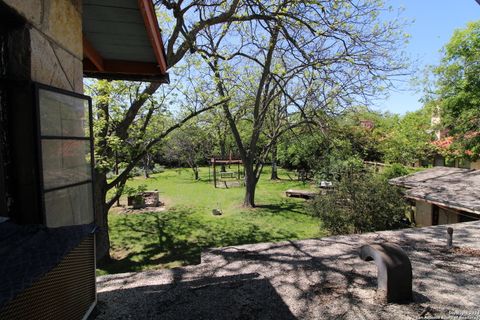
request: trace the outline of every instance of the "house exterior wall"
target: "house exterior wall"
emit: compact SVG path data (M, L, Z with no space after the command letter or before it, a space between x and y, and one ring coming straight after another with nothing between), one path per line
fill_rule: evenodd
M423 201L416 200L416 207L415 218L416 226L421 227L427 226L431 226L432 224L432 205L429 204Z
M1 0L22 16L29 22L30 48L30 64L31 80L63 89L79 93L83 93L83 66L82 25L81 0Z
M469 161L465 159L457 159L447 163L446 162L444 157L440 155L435 155L433 161L433 166L444 166L460 168L471 169L476 170L480 170L480 160L478 160L474 162Z
M470 169L480 170L480 160L476 160L478 161L472 162L470 164Z
M83 47L81 1L67 0L0 0L1 16L6 22L3 31L4 62L7 70L4 76L11 85L4 89L6 105L1 108L2 116L2 127L7 128L3 135L7 137L0 148L9 152L2 152L8 156L1 160L5 167L1 182L9 192L5 201L0 201L3 211L17 223L37 224L43 221L38 209L41 205L39 169L36 149L37 128L35 124L36 113L35 89L31 81L72 92L83 93ZM21 201L21 194L30 194L32 201Z
M439 224L447 224L458 223L459 221L459 217L456 213L439 208Z
M421 227L431 226L432 222L433 206L427 202L416 200L415 213L415 218L416 226ZM452 211L446 210L438 207L438 225L445 224L449 224L456 223L460 222L459 215Z
M7 128L8 139L0 140L0 151L8 150L8 159L0 158L0 165L8 164L8 177L0 176L0 184L14 190L7 213L11 223L21 229L28 223L28 238L34 232L45 233L44 229L36 226L43 223L38 205L40 201L40 190L37 142L38 136L35 109L36 103L35 88L30 81L78 93L83 93L82 2L73 0L0 0L1 15L13 19L2 25L2 58L0 62L7 70L1 77L8 86L0 86L0 113L9 117L0 117L0 126ZM45 253L46 261L52 253L44 248L50 243L39 241L24 254L27 268L14 276L9 274L0 279L0 283L7 281L15 284L6 304L0 304L0 319L85 319L95 304L96 300L95 283L95 235L76 230L70 234L74 236L81 232L85 239L73 248L67 245L69 241L61 242L62 238L49 232L50 240L58 242L58 247L65 248L65 254L59 264L49 270L40 269L46 274L40 275L33 272L41 266L45 267L45 261L30 253ZM28 241L18 236L15 241ZM14 259L16 264L21 263Z

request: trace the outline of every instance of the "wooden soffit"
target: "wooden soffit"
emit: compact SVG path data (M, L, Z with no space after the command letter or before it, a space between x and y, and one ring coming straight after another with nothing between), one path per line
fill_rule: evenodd
M96 78L169 83L165 51L154 6L151 0L83 0L83 41L84 61L83 66L84 76Z

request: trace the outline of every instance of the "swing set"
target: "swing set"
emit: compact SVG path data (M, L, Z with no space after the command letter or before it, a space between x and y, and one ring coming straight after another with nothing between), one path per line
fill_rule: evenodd
M234 159L230 159L232 158L226 160L222 159L211 158L209 168L209 181L211 181L211 177L213 172L213 183L215 188L221 188L240 187L244 186L244 178L245 174L242 160ZM220 166L225 169L228 165L228 170L221 170L217 173L217 166ZM232 170L231 166L236 164L236 172ZM240 167L242 164L242 170Z

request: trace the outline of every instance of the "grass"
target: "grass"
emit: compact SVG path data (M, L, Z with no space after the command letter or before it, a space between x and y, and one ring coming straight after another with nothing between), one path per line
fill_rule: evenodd
M304 200L285 197L285 190L291 188L307 190L310 186L298 181L291 181L288 176L295 177L292 173L280 170L281 181L269 181L269 172L265 171L257 187L256 198L257 209L248 209L241 206L244 194L244 188L215 189L212 182L208 182L208 168L200 168L201 181L194 181L191 171L187 169L169 169L148 179L138 178L129 181L128 185L134 187L146 183L148 190L159 189L161 201L165 201L167 210L160 212L130 214L110 212L109 220L113 263L98 266L97 274L103 274L125 272L162 268L167 268L200 263L200 254L205 248L264 242L311 238L326 235L326 231L322 229L319 220L306 214ZM222 216L213 216L211 212L215 207L224 211Z

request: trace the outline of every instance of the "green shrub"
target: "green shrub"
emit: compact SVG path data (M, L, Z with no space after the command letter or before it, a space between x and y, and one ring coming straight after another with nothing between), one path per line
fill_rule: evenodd
M142 184L136 187L125 186L123 190L122 194L126 194L128 196L135 196L140 194L146 191L148 187L144 184Z
M334 189L329 193L316 197L310 205L310 210L312 214L319 217L322 221L324 226L333 234L338 234L359 233L402 228L408 225L405 214L406 210L406 203L399 188L389 185L387 181L368 173L359 173L345 176L344 176L334 185Z
M363 160L357 157L353 156L345 159L341 159L329 158L325 160L320 162L316 171L315 178L318 184L319 181L324 180L332 181L336 180L340 180L342 176L350 175L358 173L364 171L364 165Z
M135 167L130 171L129 176L131 177L135 177L144 175L144 169L143 169L139 167Z
M151 170L152 173L163 173L165 171L165 167L161 165L157 164L155 164L153 168Z
M382 173L382 176L387 180L402 176L407 175L410 173L408 169L404 166L403 165L398 163L393 163L390 167L386 167Z

